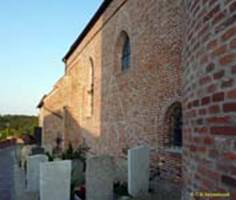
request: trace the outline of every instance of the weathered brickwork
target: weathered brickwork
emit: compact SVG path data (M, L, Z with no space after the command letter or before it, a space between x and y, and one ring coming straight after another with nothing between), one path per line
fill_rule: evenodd
M236 0L186 0L185 2L187 19L183 58L183 64L184 68L183 79L184 135L184 146L183 163L184 183L185 187L184 196L186 200L190 199L189 192L194 191L221 192L232 192L231 199L235 199L236 185L235 163L236 159L236 117L235 113L236 109L236 73L235 69L236 63L236 50L235 46L236 34Z
M43 126L43 130L45 134L43 134L43 141L44 145L56 145L56 138L58 137L62 137L64 133L64 129L63 122L64 124L63 115L63 108L65 104L64 95L64 90L63 84L61 79L55 86L53 90L44 100L44 105L41 111L39 119L39 123Z
M110 154L118 160L124 158L127 149L140 144L149 144L152 149L152 164L162 179L177 183L181 186L183 170L183 199L190 199L190 191L206 191L213 192L220 191L235 192L236 178L235 170L236 152L236 114L236 16L236 0L113 0L69 56L64 60L66 67L65 74L52 91L43 101L41 108L40 117L44 133L44 144L55 145L56 137L62 137L65 146L70 142L76 145L83 141L87 142L91 148L91 154ZM183 154L167 146L169 125L168 110L175 102L181 102L183 109L184 126L183 143ZM124 41L124 32L129 37L131 49L131 65L129 70L121 71L121 54ZM93 86L91 86L91 74L94 74Z
M167 151L164 143L166 131L164 130L165 114L170 106L175 102L181 102L181 59L183 24L183 3L179 0L148 0L132 0L126 1L114 0L105 11L75 50L65 62L66 66L66 73L50 94L44 100L44 104L41 108L40 118L44 128L44 144L55 144L55 138L59 135L63 136L66 145L70 141L76 144L84 140L90 145L92 154L112 154L117 160L125 157L123 152L132 147L141 144L149 144L152 149L153 166L161 165L162 177L180 183L181 171L181 153ZM122 32L126 32L130 40L131 48L131 68L125 72L121 71L120 57L122 49ZM90 109L89 88L90 71L92 63L94 67L94 89L93 114ZM58 117L55 113L63 118Z

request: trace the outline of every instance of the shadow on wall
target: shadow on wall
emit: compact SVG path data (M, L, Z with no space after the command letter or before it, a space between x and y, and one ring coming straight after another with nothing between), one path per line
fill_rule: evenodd
M68 108L69 107L65 107L64 106L63 111L59 110L55 111L51 114L48 115L44 117L43 142L43 143L46 147L50 151L56 147L59 142L61 144L60 148L63 150L64 149L71 143L74 147L77 146L83 142L86 142L91 148L89 153L92 155L96 155L96 152L95 154L97 147L99 150L99 136L96 136L88 130L81 127L78 121L73 115Z

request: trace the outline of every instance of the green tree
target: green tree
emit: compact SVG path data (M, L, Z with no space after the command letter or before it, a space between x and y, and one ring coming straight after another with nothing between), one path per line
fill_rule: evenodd
M30 134L32 135L34 131L34 127L38 125L38 118L35 116L17 115L0 115L0 138L2 139L7 137L8 136L13 136L11 135L20 136L23 134Z

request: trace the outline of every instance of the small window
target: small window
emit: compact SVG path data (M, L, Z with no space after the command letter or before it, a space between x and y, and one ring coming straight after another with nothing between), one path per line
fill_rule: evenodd
M87 103L88 101L87 109L88 107L87 112L88 110L87 115L88 117L92 116L94 111L94 64L92 59L90 58L89 75L88 88L87 92L88 94L88 100Z
M175 102L177 103L172 104L168 110L167 115L166 122L165 122L167 126L167 140L166 145L171 148L180 147L182 147L182 108L180 103L179 102Z
M122 65L122 71L125 71L129 69L130 67L130 56L131 52L130 47L130 41L128 36L126 36L123 47L122 54L122 61L121 59Z

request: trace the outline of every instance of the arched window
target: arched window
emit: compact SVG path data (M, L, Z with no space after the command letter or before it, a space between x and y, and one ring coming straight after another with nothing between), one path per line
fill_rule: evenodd
M125 36L122 52L121 62L122 66L122 71L125 71L129 69L130 67L130 59L131 53L130 42L129 38L127 34L125 34Z
M88 116L92 116L94 111L94 64L92 58L90 58L90 62L89 71L88 76L89 74L88 81L88 107L87 105L88 109Z
M167 134L166 143L165 141L166 146L171 147L182 147L182 108L181 103L177 102L176 102L170 106L167 112L166 118L165 119Z

